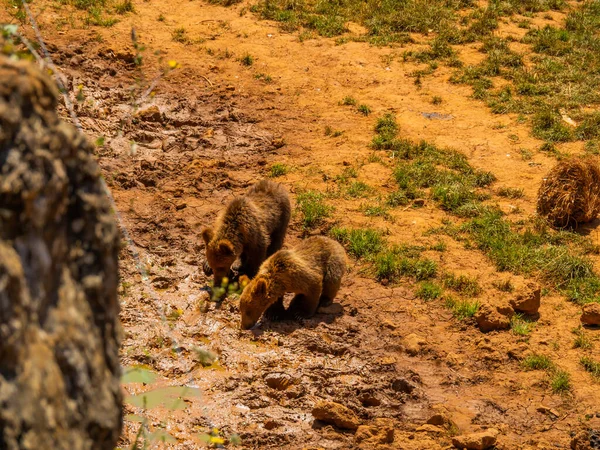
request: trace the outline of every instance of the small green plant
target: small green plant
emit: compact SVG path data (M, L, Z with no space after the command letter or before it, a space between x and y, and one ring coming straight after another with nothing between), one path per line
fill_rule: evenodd
M518 336L526 336L530 334L533 328L533 323L521 314L516 314L511 318L510 325L512 333Z
M434 105L438 105L442 103L443 101L441 97L439 96L434 96L431 101L432 104Z
M450 273L445 273L442 277L442 282L443 286L450 289L469 297L474 297L480 294L482 290L478 282L475 278L470 278L465 275L457 275Z
M158 21L162 22L166 21L166 19L164 15L162 14L160 14L157 19Z
M554 366L550 358L544 355L538 354L533 354L526 357L522 362L522 367L526 370L548 370L553 368Z
M374 260L374 266L375 274L378 280L387 280L392 282L403 276L411 277L418 281L428 280L434 277L437 273L437 265L434 261L420 257L421 249L409 246L398 246L386 249L377 255Z
M421 283L417 292L416 291L416 296L424 300L431 300L435 299L440 298L443 292L442 287L437 284L433 282L426 281Z
M505 280L491 282L493 286L500 291L505 292L513 292L514 290L514 286L509 278Z
M584 350L591 350L593 347L593 342L583 330L580 326L572 331L576 336L573 344L573 348L580 348Z
M271 76L263 73L256 73L254 76L255 79L260 80L261 80L267 84L272 82L273 81Z
M357 105L357 100L354 98L350 96L345 96L341 102L342 105L350 106L354 106Z
M442 240L440 240L434 244L430 247L430 249L435 251L442 252L446 251L447 247L447 243Z
M550 385L553 392L559 394L563 394L571 390L570 377L569 373L562 369L556 368L549 373L550 379Z
M274 178L276 177L280 177L285 175L289 172L289 168L285 164L279 163L274 163L270 168L269 176Z
M377 205L373 205L371 206L366 206L363 210L365 216L370 217L382 217L387 220L391 220L392 218L388 211L388 210L385 206Z
M590 373L594 378L600 381L600 362L593 360L590 356L585 356L580 359L580 363L586 371Z
M351 183L347 190L348 195L353 198L359 198L366 197L373 189L369 186L363 182L357 181Z
M358 229L336 228L338 227L331 229L330 233L332 237L344 245L348 250L348 252L357 258L364 258L369 259L382 250L384 244L381 232L373 229Z
M522 159L522 160L527 161L531 160L533 157L533 155L531 151L527 149L523 148L518 149Z
M323 222L325 218L330 217L333 210L331 206L326 205L324 201L324 194L314 191L307 191L297 195L297 205L296 207L302 215L302 223L304 228L307 229L313 228Z
M504 188L500 188L497 192L499 196L514 199L518 199L523 197L524 196L524 192L522 188L517 188L505 187Z
M245 66L252 66L254 63L254 57L248 53L239 59L240 63Z
M134 7L132 1L133 0L124 0L120 2L119 2L114 5L115 12L118 14L125 14L129 12L134 12Z
M366 116L368 116L371 112L371 111L370 107L364 104L362 104L357 107L357 111L362 114Z
M171 36L173 41L186 44L187 43L189 43L189 38L188 38L186 29L184 27L180 27L173 30L173 31Z
M480 305L479 301L457 300L450 296L445 297L445 306L451 310L455 318L459 320L464 320L473 317L479 309Z

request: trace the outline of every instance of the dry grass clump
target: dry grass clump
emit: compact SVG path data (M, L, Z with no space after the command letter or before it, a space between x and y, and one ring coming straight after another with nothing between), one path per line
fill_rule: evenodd
M559 162L550 172L542 183L538 192L537 210L540 215L545 217L557 227L575 226L580 223L590 222L596 218L600 212L600 167L597 160L593 159L570 158Z

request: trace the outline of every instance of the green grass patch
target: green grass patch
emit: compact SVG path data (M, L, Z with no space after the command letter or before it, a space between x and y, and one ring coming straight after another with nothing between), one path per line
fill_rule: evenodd
M442 287L434 282L426 281L420 284L416 294L417 297L427 301L436 299L441 297L443 292Z
M522 367L526 370L548 370L553 368L554 364L548 356L539 354L532 354L523 359L521 363Z
M345 246L350 254L358 258L364 258L369 259L373 257L384 248L384 243L382 233L373 229L351 229L334 227L330 232L331 236Z
M248 67L253 65L255 60L253 56L249 54L246 54L238 60L243 65Z
M385 250L374 257L374 267L376 278L380 281L384 279L393 282L404 276L413 278L418 281L431 279L437 275L437 264L433 261L419 256L422 250L420 247L406 246L396 246Z
M585 333L581 327L572 330L576 337L573 344L573 348L580 348L584 350L591 350L593 347L593 343L589 336Z
M512 333L518 336L526 336L530 334L532 330L534 325L532 321L528 319L522 314L516 314L511 318L510 326Z
M280 163L274 163L270 168L269 172L269 176L274 178L279 177L286 175L289 171L289 167L284 164Z
M362 114L366 116L368 116L371 112L371 108L368 106L364 104L361 104L357 107L357 111Z
M580 359L580 363L586 371L590 373L593 377L600 381L600 362L596 361L589 356L585 356Z
M524 192L522 188L517 188L506 187L498 189L497 193L499 196L508 198L513 199L518 199L523 197L524 196Z
M463 320L471 318L476 314L481 304L477 301L463 300L457 300L450 296L445 297L445 306L452 311L452 315L459 320Z
M368 196L374 189L369 186L363 182L355 181L348 186L347 191L347 195L353 198L363 198Z
M443 286L456 292L468 297L475 297L479 295L482 291L482 290L478 282L475 278L471 278L465 275L457 275L450 273L446 273L441 276Z
M571 389L570 376L568 372L562 369L556 368L549 374L550 378L550 386L553 392L553 393L562 394L569 392Z
M302 219L301 217L302 224L305 229L313 228L323 222L325 218L330 217L334 207L327 205L324 201L325 195L316 191L307 191L297 195L296 201L297 203L296 208L301 213Z

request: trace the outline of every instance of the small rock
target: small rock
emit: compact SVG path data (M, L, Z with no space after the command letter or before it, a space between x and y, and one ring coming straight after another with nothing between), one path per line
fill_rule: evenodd
M426 423L432 425L440 426L444 426L449 423L451 422L444 414L438 413L432 416L428 419Z
M321 307L317 310L319 314L324 314L339 315L343 313L343 306L339 303L333 303L330 305Z
M278 149L282 147L286 144L284 139L282 138L274 138L272 142L273 146Z
M406 353L412 356L418 355L426 344L425 340L415 334L410 334L404 338L403 342Z
M355 434L356 442L360 443L376 445L383 444L388 444L394 442L394 432L393 423L390 419L380 418L375 420L372 425L363 425L359 426Z
M542 405L537 408L537 411L543 414L549 415L550 416L557 417L559 416L558 412L553 409L547 407L543 405Z
M495 330L508 329L510 326L510 319L515 312L509 306L499 306L487 304L483 304L479 309L475 316L475 319L481 331L486 332Z
M514 297L510 298L510 304L515 311L531 315L537 314L541 301L541 289L539 285L533 282L527 282L522 288L518 290Z
M488 429L488 430L481 432L452 437L452 443L456 448L472 450L485 450L494 446L499 432L497 429Z
M570 444L570 448L573 450L591 450L590 441L590 435L588 431L584 431L582 430L573 437Z
M425 204L425 200L423 199L415 199L413 202L413 206L419 207L423 207Z
M295 382L291 376L284 373L270 373L265 376L264 379L265 382L270 388L283 391L289 388Z
M360 421L353 411L342 405L331 401L319 401L312 410L312 414L315 419L331 424L343 429L355 430L360 426Z
M416 385L404 378L400 378L395 380L392 382L392 389L397 392L405 393L409 394L413 392L415 390L416 386Z
M159 122L163 119L159 109L156 105L154 105L147 108L141 110L137 112L136 117L142 120L152 122Z
M600 303L590 303L585 305L584 306L582 311L581 322L585 325L589 325L596 326L600 325Z
M438 426L430 424L424 424L416 429L417 432L425 432L429 433L438 434L445 433L444 429Z
M366 407L371 407L378 406L381 404L381 400L374 395L374 394L370 392L366 392L361 394L358 398L362 405Z
M272 430L276 428L281 426L281 424L275 420L269 419L270 420L266 420L263 425L265 429L270 430Z
M185 203L180 203L176 205L176 210L182 210L186 208L187 206L187 204Z

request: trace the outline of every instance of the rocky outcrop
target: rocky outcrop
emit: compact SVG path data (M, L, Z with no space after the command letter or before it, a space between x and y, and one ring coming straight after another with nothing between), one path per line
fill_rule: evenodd
M101 187L99 170L92 156L92 147L73 127L60 121L56 113L57 97L51 81L30 63L14 62L0 58L0 449L113 449L120 432L122 414L118 356L119 338L117 286L118 282L118 230Z

